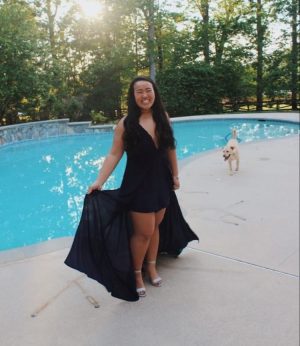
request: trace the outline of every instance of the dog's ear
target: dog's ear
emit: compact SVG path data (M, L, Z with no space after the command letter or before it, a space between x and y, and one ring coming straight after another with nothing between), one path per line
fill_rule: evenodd
M232 149L230 150L234 150L235 147L233 146L229 147Z

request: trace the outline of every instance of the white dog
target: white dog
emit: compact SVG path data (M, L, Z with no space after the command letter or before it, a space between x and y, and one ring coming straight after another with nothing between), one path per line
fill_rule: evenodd
M237 136L237 132L235 128L232 131L232 138L231 138L223 149L223 155L224 161L228 161L229 167L229 172L231 176L233 173L232 165L232 161L236 161L236 171L240 170L239 169L239 163L240 159L239 152Z

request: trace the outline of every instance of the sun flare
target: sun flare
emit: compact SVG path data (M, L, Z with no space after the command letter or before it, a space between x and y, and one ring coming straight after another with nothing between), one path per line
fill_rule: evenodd
M77 0L78 5L79 5L84 16L89 18L97 16L102 9L102 6L100 2L96 0Z

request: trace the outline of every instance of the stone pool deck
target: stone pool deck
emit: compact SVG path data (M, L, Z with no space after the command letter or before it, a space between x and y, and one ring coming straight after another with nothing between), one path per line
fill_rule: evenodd
M190 225L199 234L200 242L192 242L179 258L159 257L159 271L164 280L163 288L156 288L147 284L147 297L135 303L124 302L111 297L103 287L63 264L71 242L70 238L57 240L26 248L0 252L0 345L7 346L113 346L119 345L208 346L299 346L299 136L294 136L275 140L261 141L241 145L241 170L232 176L228 175L227 165L223 162L220 150L205 153L181 162L181 177L182 185L178 195L182 209ZM298 114L289 114L290 119L299 120Z

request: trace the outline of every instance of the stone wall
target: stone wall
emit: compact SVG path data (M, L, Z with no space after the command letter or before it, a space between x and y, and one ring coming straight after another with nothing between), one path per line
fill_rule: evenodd
M76 122L70 123L68 119L60 119L58 120L52 120L46 121L32 122L0 127L0 146L6 144L13 143L26 140L36 140L44 138L55 137L65 135L71 135L95 132L100 132L109 131L113 129L113 125L101 125L91 126L91 122Z

